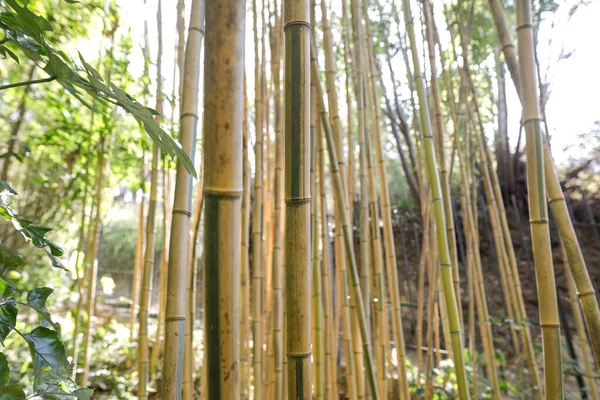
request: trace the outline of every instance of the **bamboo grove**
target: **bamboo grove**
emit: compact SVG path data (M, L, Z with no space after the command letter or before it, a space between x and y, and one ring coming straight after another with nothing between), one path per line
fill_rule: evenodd
M179 159L175 167L156 141L136 166L144 194L139 206L129 322L130 339L138 343L127 362L137 373L136 397L151 399L159 375L159 399L361 399L508 398L512 384L522 387L521 399L565 399L566 363L554 262L561 259L568 290L568 305L581 355L577 369L584 398L598 399L597 377L600 358L600 310L593 283L592 266L585 261L552 156L536 54L535 10L531 0L502 1L368 0L157 0L154 12L157 38L149 37L148 21L144 21L144 75L155 65L155 96L145 85L145 101L155 100L157 123L173 122L173 134L197 170L194 178ZM490 132L501 129L502 119L488 116L506 100L506 79L516 89L525 141L527 207L535 276L537 315L526 306L523 264L519 261L507 209L511 206L502 189L502 161L490 139ZM103 190L109 180L113 129L101 135L94 166L94 187L84 188L92 203L88 214L84 203L78 243L87 272L80 279L73 349L73 375L83 387L89 383L98 260L86 254L97 254ZM419 221L417 263L408 263L406 241L391 192L395 177L390 172L390 162L398 163ZM495 78L487 77L473 51L478 11L492 18ZM499 290L508 325L502 341L488 303L491 290ZM496 286L491 287L483 252L483 219L488 222ZM153 279L160 276L156 330L151 325L149 311ZM173 88L165 88L164 51L167 45L173 49ZM507 374L499 349L511 352L514 375ZM166 8L176 14L176 27L162 24ZM101 45L110 53L116 44L109 33ZM551 219L557 228L559 243L551 241ZM434 370L451 370L440 384ZM113 65L98 65L110 78Z

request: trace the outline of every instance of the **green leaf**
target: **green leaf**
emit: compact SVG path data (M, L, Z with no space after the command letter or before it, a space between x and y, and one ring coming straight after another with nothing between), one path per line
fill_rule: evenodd
M0 342L4 345L4 341L8 335L15 327L18 310L14 302L6 302L0 306ZM16 290L11 286L7 284L4 280L0 279L0 300L8 300L13 299Z
M17 195L17 192L6 182L2 180L0 180L0 192L6 190L12 194Z
M18 384L14 384L8 386L0 387L0 400L21 400L26 399L26 397L22 387Z
M27 299L27 304L37 312L40 319L44 320L54 327L54 323L51 319L50 311L48 309L46 305L47 298L53 293L53 289L46 287L40 287L42 288L37 288L29 292Z
M7 247L0 242L0 265L3 269L10 268L14 268L22 266L25 262L19 254L13 250Z
M89 389L79 389L75 382L65 373L50 369L48 369L37 374L34 379L33 387L36 394L41 395L46 399L63 400L69 400L80 399L89 400L93 394L93 390Z
M10 379L10 370L8 364L7 359L4 353L0 353L0 386L6 386Z
M64 346L59 339L56 331L43 327L36 327L31 333L23 335L29 346L32 357L34 361L34 369L37 374L43 367L48 366L59 371L69 365Z

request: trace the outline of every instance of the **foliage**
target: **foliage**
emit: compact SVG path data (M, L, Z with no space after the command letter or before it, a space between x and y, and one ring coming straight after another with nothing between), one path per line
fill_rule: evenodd
M8 336L13 332L22 338L29 348L34 374L32 391L34 395L57 400L76 399L89 400L94 392L86 388L79 388L71 379L70 366L63 343L60 338L60 325L53 321L46 303L53 290L47 287L41 287L30 290L23 302L19 300L24 296L0 277L0 342L4 343ZM62 248L45 237L51 228L35 224L18 216L11 208L5 198L16 193L7 183L0 181L0 187L3 191L3 197L0 201L0 214L15 227L27 242L31 242L36 247L44 249L54 267L64 268L58 257L63 254ZM5 353L0 354L0 399L26 399L25 389L18 383L9 384L11 372ZM0 252L4 272L8 268L17 268L25 264L25 260L15 251L3 245ZM17 318L22 308L34 311L38 316L37 326L27 327L31 331L24 333L17 326Z
M0 56L9 57L18 63L20 59L14 51L16 47L50 76L42 80L0 86L1 90L33 83L40 83L56 80L64 86L69 92L89 108L97 108L97 104L89 102L84 98L84 94L90 95L95 100L100 100L103 107L109 104L117 105L134 116L150 136L159 146L164 153L177 156L189 173L195 175L194 167L190 159L178 143L173 140L160 126L154 118L156 111L140 104L132 97L113 83L107 80L79 54L80 67L76 65L65 53L52 47L47 41L45 36L47 32L53 31L53 27L47 19L33 12L29 7L30 0L23 0L21 5L17 0L5 0L9 10L0 13L0 27L4 30L6 43L0 44Z

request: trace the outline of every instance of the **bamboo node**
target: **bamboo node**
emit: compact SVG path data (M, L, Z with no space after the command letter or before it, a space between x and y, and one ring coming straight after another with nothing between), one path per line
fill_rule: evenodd
M548 224L549 220L546 218L542 218L538 219L530 219L530 224Z
M165 317L165 320L168 321L179 321L184 320L187 318L184 316L171 316L169 317Z
M286 204L299 204L306 203L310 202L311 198L310 196L306 197L298 197L286 198L285 201Z
M449 264L445 263L447 264L440 264L440 267L443 268L451 268L452 266L453 265Z
M582 292L578 291L577 294L579 298L592 295L595 295L595 290L593 289L588 289L590 290L580 291Z
M230 197L237 198L243 196L243 189L234 189L224 188L205 186L203 190L205 195L211 195L223 197Z
M173 214L181 214L186 215L189 217L191 217L192 213L189 210L185 209L173 208L172 211Z
M532 29L533 27L534 26L530 23L524 23L519 25L518 25L516 29L518 32L521 29L525 29L527 28Z
M523 126L530 122L534 122L536 121L541 122L542 120L543 119L538 116L533 117L525 118L522 121Z
M559 327L560 325L560 323L541 323L538 325L542 328L547 327Z
M199 117L197 113L193 112L184 112L180 114L180 120L186 117L193 117L197 119L199 119Z
M558 196L560 197L552 198L548 199L548 203L550 204L554 202L560 201L564 201L564 197L562 196Z
M289 26L294 25L304 25L311 29L311 26L309 22L305 20L291 20L287 22L286 22L283 27L283 31L285 32L285 31Z
M294 353L287 353L287 357L289 357L299 359L303 359L311 356L313 352L309 351L308 352Z

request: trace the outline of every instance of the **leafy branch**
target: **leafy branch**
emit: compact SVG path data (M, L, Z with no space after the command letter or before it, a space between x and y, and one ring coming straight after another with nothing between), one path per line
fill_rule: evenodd
M135 99L120 88L104 79L100 73L84 60L80 53L79 58L82 67L78 67L64 52L55 49L45 40L45 32L52 31L53 27L45 18L32 12L28 7L30 0L4 0L8 10L0 13L0 26L4 31L5 37L11 45L19 49L48 74L48 81L55 80L65 87L69 93L73 95L85 105L90 107L88 103L81 97L83 92L101 101L117 105L132 115L145 129L148 134L164 153L177 157L189 173L196 178L196 172L192 162L179 143L166 133L155 119L156 111L139 103ZM19 63L18 56L4 44L0 44L0 56L9 56ZM0 90L12 87L22 86L27 83L23 83L0 86Z

